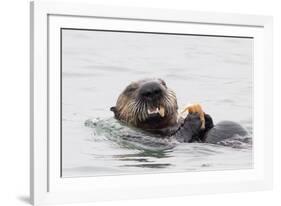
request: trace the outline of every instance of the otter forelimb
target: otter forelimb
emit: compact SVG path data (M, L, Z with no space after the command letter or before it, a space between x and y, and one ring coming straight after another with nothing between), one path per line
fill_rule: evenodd
M174 136L175 136L178 141L183 142L205 142L206 138L206 135L209 130L214 127L213 121L210 115L204 113L205 124L205 128L203 129L201 128L202 124L200 114L196 113L192 113L187 115L187 116L182 122L178 128L173 135Z

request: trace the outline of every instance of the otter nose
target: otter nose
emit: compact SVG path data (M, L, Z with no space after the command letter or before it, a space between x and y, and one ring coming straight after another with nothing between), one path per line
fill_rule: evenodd
M145 84L141 87L140 91L140 95L145 98L149 99L153 99L158 98L162 95L162 91L163 92L160 84L155 82L150 82Z

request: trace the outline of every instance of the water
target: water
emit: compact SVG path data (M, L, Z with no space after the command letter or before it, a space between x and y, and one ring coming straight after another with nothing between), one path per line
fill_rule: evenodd
M173 172L236 169L252 168L252 67L253 43L252 39L193 36L185 36L88 31L68 30L63 30L62 37L62 157L62 177L70 177ZM158 77L164 79L169 87L176 92L179 106L182 109L186 104L196 102L200 103L205 111L212 116L215 123L224 120L236 121L248 130L250 136L244 137L235 137L218 145L201 143L178 143L173 138L167 139L161 139L123 125L113 118L113 113L108 109L114 105L120 92L132 81L148 77Z

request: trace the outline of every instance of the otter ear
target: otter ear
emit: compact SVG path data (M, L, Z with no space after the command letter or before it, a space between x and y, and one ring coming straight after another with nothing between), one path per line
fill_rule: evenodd
M110 112L111 111L115 113L116 111L116 107L114 106L110 108Z
M117 119L118 119L118 115L119 117L117 110L115 106L113 107L111 107L110 110L111 111L114 113L114 117Z

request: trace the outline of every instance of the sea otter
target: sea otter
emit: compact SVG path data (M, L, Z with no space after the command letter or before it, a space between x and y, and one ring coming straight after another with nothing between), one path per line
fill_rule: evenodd
M237 123L230 121L222 121L215 125L210 115L209 115L204 112L199 104L190 105L183 110L188 111L188 115L183 118L178 114L178 106L175 92L168 88L166 82L161 79L144 79L130 83L119 96L115 106L111 107L111 111L113 111L115 118L128 125L131 126L142 129L147 132L159 134L163 137L169 137L174 136L179 142L201 142L216 143L225 139L238 135L243 136L247 135L247 131Z

